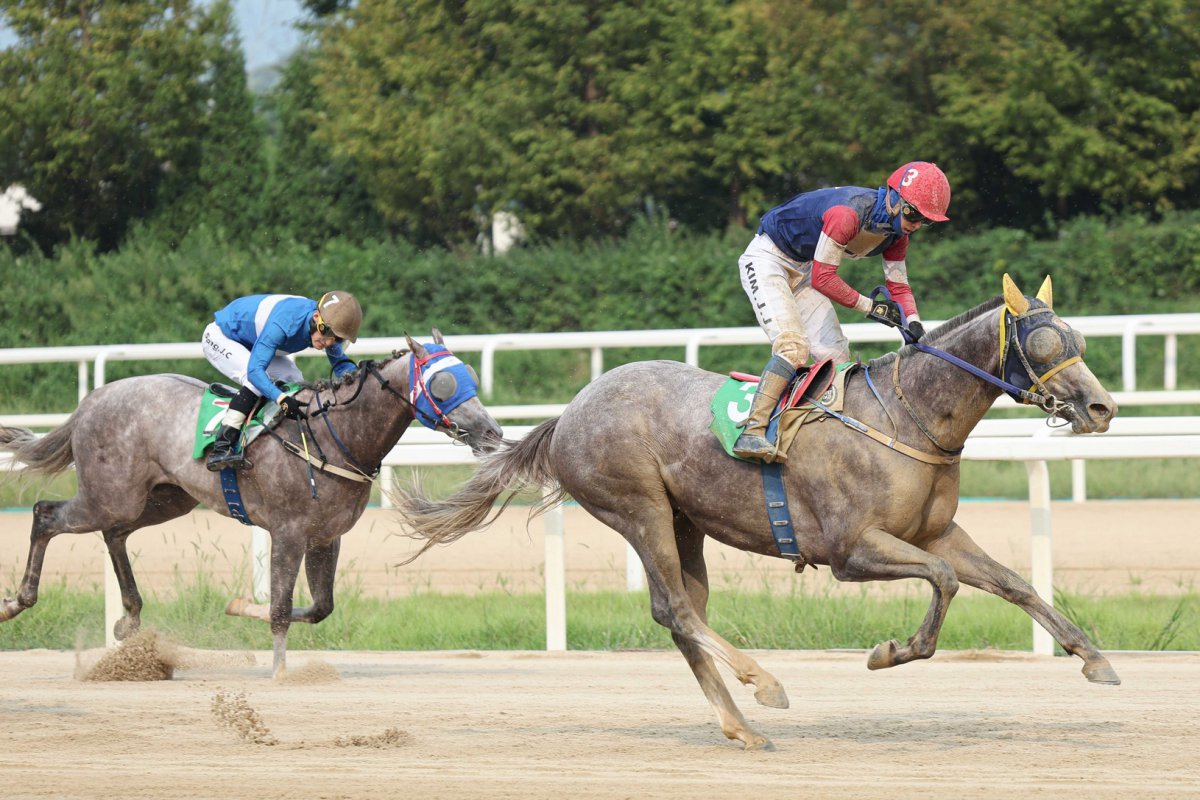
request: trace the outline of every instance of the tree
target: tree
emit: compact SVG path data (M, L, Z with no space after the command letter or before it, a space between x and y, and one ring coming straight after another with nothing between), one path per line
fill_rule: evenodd
M990 14L993 23L972 28L960 52L957 70L942 75L938 87L953 128L948 133L981 151L993 153L1001 170L1034 186L1057 218L1098 211L1149 210L1196 206L1200 181L1200 77L1194 55L1200 51L1200 11L1187 0L1087 0L1066 4L1045 0L1029 0L1013 7L972 0L977 12ZM977 180L982 185L990 176L980 175Z
M207 16L187 0L147 0L113 3L67 0L51 5L33 0L0 0L0 7L18 42L0 53L0 105L7 110L0 117L0 175L6 183L20 181L43 202L43 211L30 217L29 231L44 248L74 236L96 241L103 250L116 247L132 220L147 216L155 207L157 193L169 166L186 158L202 122L207 96L202 79L208 69Z
M314 135L320 120L327 115L313 81L316 74L312 52L302 48L286 63L279 83L266 99L267 108L278 129L276 153L264 205L264 223L274 235L287 236L314 249L330 238L344 237L354 241L385 237L388 231L384 221L375 210L368 193L349 162L332 154L328 145Z
M258 229L264 215L263 194L267 178L267 163L264 151L265 132L255 113L253 98L247 86L244 57L233 19L230 0L217 0L212 5L204 37L209 67L199 83L207 99L185 156L173 165L161 193L161 207L155 215L155 228L168 233L176 243L195 224L201 221L224 228L233 239L244 239Z

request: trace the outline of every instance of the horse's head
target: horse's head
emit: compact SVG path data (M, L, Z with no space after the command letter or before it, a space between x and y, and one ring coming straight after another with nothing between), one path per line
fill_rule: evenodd
M1003 278L1004 307L1000 316L1000 377L1024 391L1020 396L1009 393L1019 402L1037 404L1049 413L1070 422L1074 433L1105 432L1118 411L1116 403L1083 361L1086 345L1083 335L1073 329L1054 312L1051 280L1048 275L1035 298L1025 297L1007 273Z
M444 432L456 440L467 443L476 456L495 450L502 441L502 428L478 399L478 383L474 369L460 360L445 346L440 330L433 328L433 345L426 347L406 335L411 354L409 368L409 399L413 407L415 418L426 427Z

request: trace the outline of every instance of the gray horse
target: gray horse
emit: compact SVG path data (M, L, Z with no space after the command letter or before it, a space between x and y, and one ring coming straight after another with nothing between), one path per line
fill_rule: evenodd
M274 436L263 434L246 448L254 468L238 472L242 499L247 516L271 535L270 607L237 598L229 604L228 613L270 621L274 642L273 674L279 678L286 669L286 636L291 622L317 623L332 613L334 579L341 537L360 518L369 500L372 479L383 459L415 419L408 392L411 361L427 358L426 348L408 337L410 354L396 354L384 363L363 362L357 372L335 384L317 384L297 393L310 407L304 439L297 436L297 423L284 420ZM10 619L36 603L46 545L57 534L102 531L119 584L125 613L113 628L119 640L139 629L142 604L125 544L133 531L187 514L200 503L229 516L219 477L192 455L200 402L206 383L183 375L163 374L117 380L90 393L62 426L40 438L25 429L0 426L0 449L10 451L28 470L53 476L76 464L78 492L71 500L36 502L26 571L16 597L0 599L0 621ZM501 442L502 429L475 396L442 416L436 427L469 446L478 455L495 448ZM310 608L293 608L293 591L303 559L312 600ZM442 336L434 329L434 343L442 345ZM303 451L317 464L311 470ZM328 409L315 416L319 403Z
M1083 338L1053 313L1049 278L1036 298L1024 297L1005 275L1005 294L951 319L928 336L927 343L966 363L957 366L912 344L869 363L846 382L842 425L833 416L800 427L783 473L800 558L796 564L828 565L841 582L923 578L933 589L932 602L918 631L904 644L894 640L878 645L868 657L868 668L879 669L933 656L944 617L960 582L993 593L1023 608L1069 652L1084 659L1083 674L1092 682L1119 684L1117 674L1081 630L1039 597L1026 581L985 554L954 520L959 495L959 449L1002 391L984 378L995 376L1030 387L1022 396L1070 423L1075 433L1103 432L1116 412L1116 405L1082 360ZM559 492L550 502L567 495L630 542L646 568L653 619L668 629L714 709L725 736L753 749L773 746L742 717L715 667L714 658L732 670L740 682L753 685L759 704L787 708L788 698L778 680L708 627L706 610L709 591L703 549L705 536L748 552L780 556L764 504L759 465L729 458L710 431L710 402L726 378L675 362L632 363L606 373L580 392L561 415L486 457L463 489L436 503L414 488L400 490L395 498L410 534L423 542L415 557L435 544L448 543L491 522L499 496L519 488L557 484Z

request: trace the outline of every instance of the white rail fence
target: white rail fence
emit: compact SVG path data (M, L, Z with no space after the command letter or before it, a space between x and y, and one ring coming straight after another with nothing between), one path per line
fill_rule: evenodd
M591 354L591 376L593 380L604 371L604 349L683 347L685 362L698 367L701 346L766 345L766 337L758 327L723 328L461 335L446 336L446 344L457 353L480 353L480 390L485 401L494 395L496 354L501 351L586 350ZM1122 390L1114 395L1119 403L1145 405L1200 404L1200 390L1178 390L1178 336L1200 334L1200 313L1179 314L1066 317L1066 321L1087 337L1120 337L1122 344ZM0 349L0 365L74 363L77 367L77 395L81 400L90 389L104 385L109 361L181 360L204 361L199 341L187 343L101 345ZM1163 391L1137 391L1136 339L1146 336L1163 337ZM900 344L898 332L874 323L853 323L842 326L852 345L867 343ZM347 348L355 359L385 355L408 346L403 337L363 338ZM0 423L39 427L59 425L68 414L0 414ZM506 418L531 418L553 416L561 406L512 406ZM196 374L211 374L212 368L202 363ZM299 355L316 357L321 354L310 350ZM928 329L941 322L930 321Z

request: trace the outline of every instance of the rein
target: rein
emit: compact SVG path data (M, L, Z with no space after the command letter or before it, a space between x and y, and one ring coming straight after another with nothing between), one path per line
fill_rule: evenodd
M991 374L970 363L940 349L917 341L908 330L904 310L900 309L901 323L898 327L905 343L917 350L937 357L1000 389L1017 401L1027 405L1037 405L1049 415L1048 420L1074 409L1070 403L1061 403L1044 383L1063 369L1082 360L1078 355L1063 359L1039 376L1030 363L1021 344L1016 323L1036 313L1053 313L1049 308L1031 309L1020 315L1013 315L1006 306L1000 316L1000 377ZM912 407L901 388L899 378L900 357L897 353L892 374L893 390L908 415L933 445L947 455L930 454L899 442L895 435L897 426L870 377L869 367L863 369L867 384L891 423L894 433L891 437L856 419L832 410L815 400L812 404L825 413L838 419L847 426L898 452L925 463L944 465L958 462L963 448L951 449L942 445ZM1020 388L1003 376L1006 352L1015 352L1035 391ZM890 294L885 286L878 286L871 294L872 301L880 294L890 300Z

